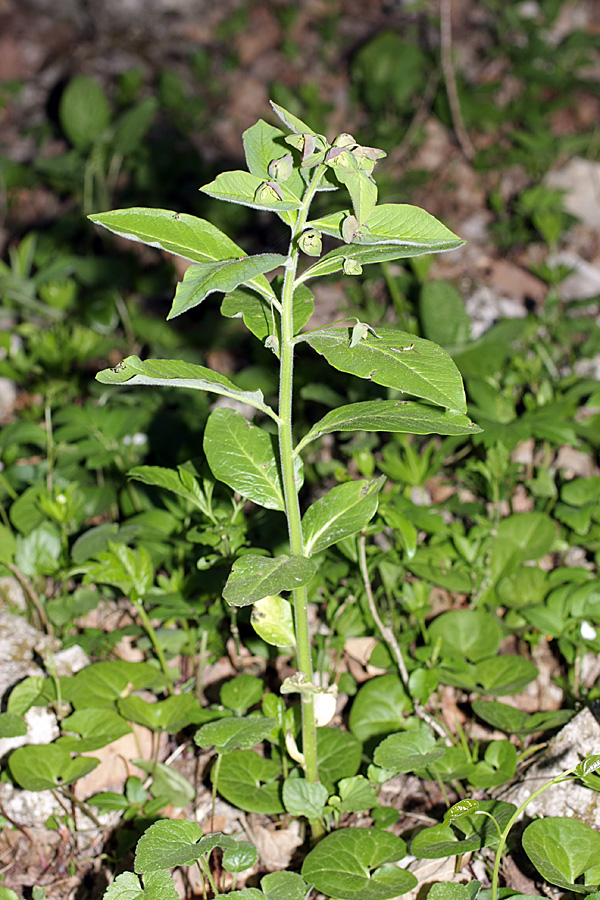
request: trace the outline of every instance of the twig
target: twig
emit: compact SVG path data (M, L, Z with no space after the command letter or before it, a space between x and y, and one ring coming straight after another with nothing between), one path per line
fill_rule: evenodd
M422 126L425 122L430 111L435 96L439 81L439 74L437 70L433 70L430 74L418 108L399 145L390 153L388 162L398 164L406 155L409 151L415 134Z
M440 0L440 29L441 63L446 85L446 89L454 130L459 144L464 155L470 160L475 156L475 149L471 141L465 126L461 111L454 68L452 62L451 4L451 0Z
M21 833L37 852L43 871L47 870L48 864L42 852L35 841L29 834L24 826L15 820L5 811L4 806L0 803L0 812L5 819L15 828ZM6 871L5 867L2 871Z
M49 636L54 636L54 630L49 620L43 607L40 603L33 587L28 578L12 563L8 563L7 568L11 571L23 590L27 598L32 604L38 615L41 625L45 628L46 632Z
M359 541L359 564L370 611L381 636L392 652L397 664L401 679L407 692L410 697L409 686L409 676L401 649L391 628L384 625L377 610L369 577L366 555L366 533L362 531ZM451 746L451 741L442 726L437 723L433 717L428 714L420 703L413 698L413 703L415 714L424 721L441 737Z

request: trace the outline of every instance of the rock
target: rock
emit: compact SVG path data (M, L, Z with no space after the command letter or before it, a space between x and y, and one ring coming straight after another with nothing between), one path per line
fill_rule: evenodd
M0 671L0 698L4 695L8 689L27 676L43 674L41 669L34 660L35 656L43 657L45 654L58 651L60 647L58 640L40 632L26 622L24 618L5 612L0 612L0 657L2 664Z
M570 213L595 231L600 233L600 163L576 157L568 161L561 169L548 173L544 180L545 184L552 188L558 188L565 191L564 208Z
M552 264L560 264L568 266L572 271L559 285L559 290L562 301L566 301L591 298L596 298L600 292L600 267L587 261L577 254L571 251L562 251L552 258Z
M17 390L16 383L10 379L1 376L0 381L0 422L5 423L9 422L13 415L15 408L17 396Z
M501 318L512 318L525 317L526 310L523 304L515 300L499 295L486 286L482 286L467 298L465 305L467 312L471 319L471 329L473 340L479 337Z
M598 753L600 746L600 725L587 707L573 718L549 743L541 758L528 769L524 780L501 795L501 799L514 804L518 807L542 785L578 763L586 756ZM600 794L573 781L568 781L549 788L533 800L526 808L524 816L528 819L538 816L572 817L594 828L600 828Z
M7 695L15 684L30 676L44 676L44 672L34 658L52 654L58 675L63 676L71 675L89 663L89 659L82 649L76 645L61 651L58 640L39 631L27 623L23 617L0 611L0 658L2 662L0 669L0 696ZM8 783L0 783L0 805L14 822L31 827L43 827L48 815L64 813L62 809L49 791L35 792L25 791ZM48 744L58 737L59 730L55 713L44 707L32 707L24 716L28 729L25 736L0 740L0 759L19 746L27 744Z

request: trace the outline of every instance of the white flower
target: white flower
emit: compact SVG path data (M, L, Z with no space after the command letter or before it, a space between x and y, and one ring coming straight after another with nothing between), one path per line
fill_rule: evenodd
M595 639L597 635L596 629L588 622L584 620L581 624L580 631L581 637L587 640L591 641Z

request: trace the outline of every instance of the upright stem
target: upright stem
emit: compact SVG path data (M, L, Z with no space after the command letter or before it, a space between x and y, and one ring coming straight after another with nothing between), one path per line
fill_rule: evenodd
M304 555L304 549L298 493L299 489L294 469L292 422L294 343L293 301L295 280L299 253L297 239L305 226L311 201L323 174L324 167L319 167L306 191L296 224L293 229L285 272L281 305L279 420L279 450L291 554L300 556ZM308 596L306 586L294 590L293 595L298 668L308 682L313 680L308 614ZM305 775L309 782L318 782L316 733L313 697L311 693L302 693L302 748L305 764ZM311 823L314 837L319 831L319 823Z

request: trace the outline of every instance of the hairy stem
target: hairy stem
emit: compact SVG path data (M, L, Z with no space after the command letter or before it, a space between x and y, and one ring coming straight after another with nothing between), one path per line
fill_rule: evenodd
M294 453L292 427L294 338L293 304L294 286L298 260L297 238L304 228L311 202L323 173L323 167L319 167L307 189L292 235L285 272L282 296L280 352L279 423L279 452L291 554L300 556L304 555L304 549L298 493L299 489L294 468ZM308 594L305 586L293 591L294 612L298 668L308 682L313 680L308 613ZM316 731L313 696L309 693L302 693L302 747L306 777L309 782L318 782ZM322 834L321 824L315 821L310 824L315 838Z

